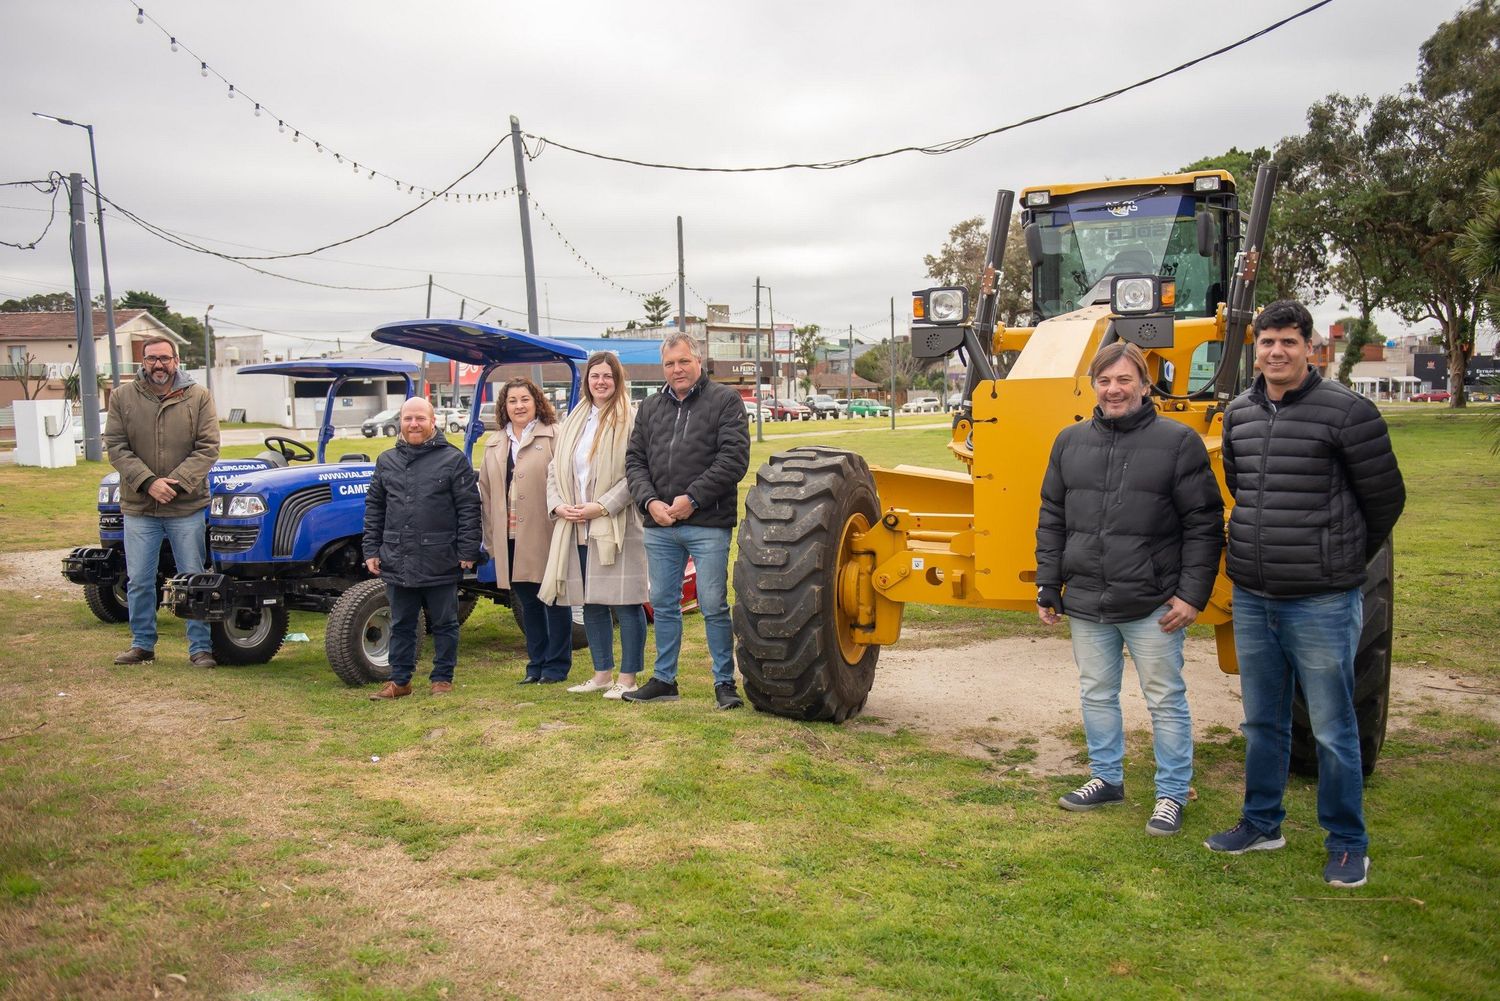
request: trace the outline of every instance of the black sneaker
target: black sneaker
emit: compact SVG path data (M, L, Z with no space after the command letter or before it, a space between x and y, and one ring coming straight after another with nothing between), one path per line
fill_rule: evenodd
M675 701L679 699L678 687L676 683L664 682L653 677L644 685L632 692L623 693L622 700L629 702L644 702Z
M716 684L715 689L716 708L722 710L736 709L742 707L744 703L738 694L735 686L732 682Z
M1082 812L1092 810L1102 806L1123 804L1124 800L1124 791L1123 784L1115 785L1094 777L1077 789L1059 798L1058 805L1064 809L1075 812Z
M1279 827L1269 834L1263 833L1253 827L1242 817L1233 828L1210 836L1203 845L1211 851L1234 855L1240 855L1250 851L1276 850L1285 846L1286 841L1280 834Z
M1146 825L1147 834L1156 836L1171 836L1180 833L1182 821L1182 805L1170 798L1163 797L1157 799L1151 816Z
M1353 888L1365 885L1370 867L1370 859L1366 853L1358 851L1333 850L1329 852L1329 860L1323 872L1323 878L1328 885L1339 888Z

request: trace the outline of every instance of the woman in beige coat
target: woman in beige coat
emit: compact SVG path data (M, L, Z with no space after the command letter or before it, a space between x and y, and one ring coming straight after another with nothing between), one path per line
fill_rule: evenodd
M539 389L529 378L510 379L498 392L500 429L489 437L478 480L484 511L484 543L496 565L496 585L510 588L519 602L528 656L523 684L559 682L567 678L572 662L572 618L567 603L545 604L538 593L544 577L552 532L547 501L547 471L552 459L557 425L553 408Z
M620 362L612 352L596 352L585 364L586 401L573 409L559 430L547 481L548 507L556 520L540 597L576 605L581 599L595 677L568 690L577 693L603 692L605 698L616 699L636 689L636 677L643 665L646 630L644 603L650 598L641 517L632 501L625 476L624 458L633 423L628 388ZM614 680L614 619L620 623L621 657L619 681Z

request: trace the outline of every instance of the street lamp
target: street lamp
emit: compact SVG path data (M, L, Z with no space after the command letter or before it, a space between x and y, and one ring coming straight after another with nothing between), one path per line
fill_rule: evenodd
M54 116L33 112L35 117L67 126L83 128L88 134L93 175L93 183L96 199L96 212L99 234L101 261L106 309L107 332L111 367L111 387L117 389L120 383L120 362L113 308L113 301L108 266L104 227L104 213L100 191L93 129L92 125L84 124Z
M211 335L209 325L209 317L214 305L210 303L206 309L203 323L204 329L205 374L205 387L211 394L212 390L212 368Z
M755 355L756 387L754 406L757 442L763 442L763 428L761 398L761 339L760 316L760 291L765 288L769 299L771 287L763 284L757 276L755 288L755 320L756 336ZM773 333L772 348L774 360L774 314L772 313L772 329Z

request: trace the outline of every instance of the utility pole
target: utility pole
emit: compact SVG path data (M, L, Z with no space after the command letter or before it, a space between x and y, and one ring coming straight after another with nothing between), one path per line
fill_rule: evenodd
M678 331L686 331L685 294L685 280L683 226L682 218L679 214L676 219L678 259L678 284L679 288ZM707 330L705 325L705 345L707 342Z
M848 328L848 368L847 377L846 400L852 400L852 377L854 370L853 340L852 323Z
M895 341L895 325L894 300L893 296L890 300L890 339L888 363L890 375L890 413L891 429L894 430L896 426L895 413L896 378Z
M771 361L773 377L772 381L774 387L777 379L781 378L776 361L776 335L774 319L774 306L773 291L770 287L766 287L768 308L768 328L771 353ZM776 395L779 399L784 395L782 388L776 388Z
M510 116L511 136L520 220L527 298L528 332L535 334L539 333L539 326L536 293L536 283L529 214L529 192L526 186L524 167L524 147L517 116Z
M214 307L211 303L206 309L203 323L204 327L205 375L205 387L211 394L212 390L212 337L209 325L209 316Z
M760 313L760 291L763 285L757 275L755 287L755 365L756 387L754 403L757 442L763 442L763 426L761 404L761 336Z
M70 196L70 223L72 227L72 261L75 283L75 319L79 376L79 394L84 426L85 458L90 461L101 461L103 457L100 438L97 370L96 366L94 335L86 249L87 228L81 174L71 172L69 176Z

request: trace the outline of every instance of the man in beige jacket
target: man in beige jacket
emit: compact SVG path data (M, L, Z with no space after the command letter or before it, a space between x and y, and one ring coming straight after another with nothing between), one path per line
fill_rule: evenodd
M209 501L208 475L219 454L219 426L211 395L181 372L174 342L159 336L142 343L142 369L137 379L118 388L111 396L103 443L119 476L128 580L128 608L133 646L113 660L116 665L132 665L154 661L157 632L157 578L160 548L164 539L171 545L174 563L180 572L198 572L205 568L205 510ZM187 631L191 664L206 668L216 667L208 622L189 619Z

